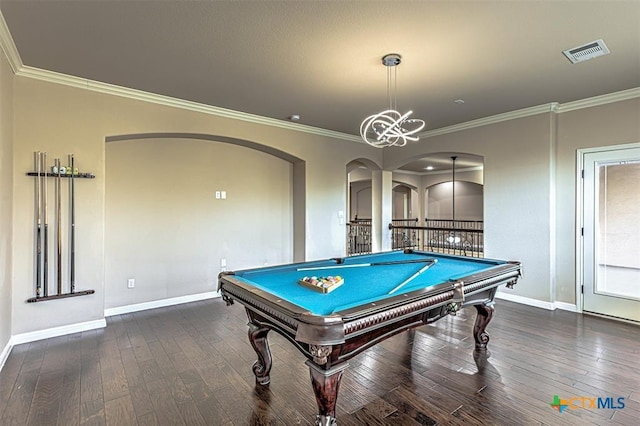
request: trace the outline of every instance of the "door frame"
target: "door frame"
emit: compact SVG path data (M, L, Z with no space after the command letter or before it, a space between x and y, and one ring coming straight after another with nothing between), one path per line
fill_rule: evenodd
M576 218L575 222L576 248L575 252L576 254L575 269L576 278L575 282L576 286L576 311L583 314L584 302L584 295L583 291L584 281L585 245L583 232L585 224L584 219L584 159L586 154L631 149L640 149L640 142L627 144L604 146L580 149L576 150ZM615 318L624 322L626 320Z

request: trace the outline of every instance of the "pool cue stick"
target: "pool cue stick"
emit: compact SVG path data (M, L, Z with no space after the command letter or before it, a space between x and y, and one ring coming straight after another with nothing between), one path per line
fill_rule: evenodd
M35 275L36 297L40 297L42 292L41 271L42 242L41 205L40 182L41 184L40 171L40 160L41 152L34 152L34 159L36 175L35 185L36 229L36 262Z
M74 190L75 192L74 181L75 170L74 163L74 158L73 154L69 154L72 173L71 174L69 193L70 203L70 292L75 293L75 197Z
M48 216L47 200L48 196L47 181L47 174L46 159L47 153L44 152L41 159L42 160L43 182L43 220L44 224L43 245L43 296L48 297Z
M361 267L378 266L399 264L422 263L429 262L433 262L437 259L429 258L424 259L417 259L394 261L374 262L370 263L350 264L352 265L343 264L339 264L328 266L311 267L307 267L297 268L296 271L303 271L320 270L329 269L352 268Z
M62 294L62 261L61 238L61 175L60 170L61 164L59 158L55 160L57 168L57 174L55 182L56 211L56 226L57 248L56 264L57 268L56 280L57 284L57 293L58 295Z
M421 268L421 269L408 278L403 282L390 291L389 290L388 294L392 294L396 292L398 290L417 277L425 271L437 263L437 259L435 259L430 263Z

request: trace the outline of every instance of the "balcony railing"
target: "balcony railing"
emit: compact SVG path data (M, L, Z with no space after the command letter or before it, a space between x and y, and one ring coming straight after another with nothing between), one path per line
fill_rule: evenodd
M371 219L358 219L357 217L347 224L348 240L347 255L352 255L370 253L372 249L371 242Z
M397 225L393 223L389 225L392 235L392 249L414 248L420 250L474 257L484 257L483 230L483 221L443 220L434 220L426 220L427 226Z
M418 219L393 219L389 227L392 234L392 249L412 248L420 250L473 257L484 257L483 230L483 221L445 220L437 220L429 219L425 221L428 226L417 226ZM352 255L370 253L372 249L371 242L371 219L362 219L356 218L347 224L348 236L348 255Z

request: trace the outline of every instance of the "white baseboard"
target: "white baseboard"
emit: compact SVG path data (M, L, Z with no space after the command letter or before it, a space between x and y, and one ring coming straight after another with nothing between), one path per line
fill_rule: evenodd
M62 326L15 335L10 340L10 344L11 346L59 336L106 327L106 321L103 317L103 319L96 320L73 324Z
M220 297L218 292L212 291L214 292L208 292L189 295L166 299L157 300L153 301L105 309L104 313L105 317L123 314L157 308L169 306L203 300Z
M7 343L5 347L0 354L0 371L1 371L5 364L8 358L10 353L13 346L11 343L11 338Z
M525 297L512 294L506 292L498 291L495 297L497 298L544 309L551 310L561 309L566 311L577 312L577 307L573 304L562 302L547 302Z
M557 302L557 300L554 304L556 308L561 310L573 312L578 312L577 306L574 304L572 304L564 302Z
M12 336L0 354L0 371L1 371L12 350L13 346L20 344L27 343L48 338L60 336L95 329L106 327L106 319L102 319L74 324L25 333ZM208 292L178 297L142 303L107 309L104 312L105 317L144 310L203 300L220 297L219 292Z

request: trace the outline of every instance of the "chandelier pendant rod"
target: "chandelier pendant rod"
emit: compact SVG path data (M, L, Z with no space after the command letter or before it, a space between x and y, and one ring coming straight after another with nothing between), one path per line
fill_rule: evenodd
M453 227L455 227L455 182L456 162L457 156L453 156L451 157L452 161L452 220L454 223Z

